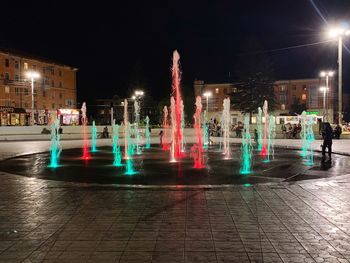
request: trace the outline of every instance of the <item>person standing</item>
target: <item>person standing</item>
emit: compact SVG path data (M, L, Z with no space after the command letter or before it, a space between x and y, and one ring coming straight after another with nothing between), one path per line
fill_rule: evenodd
M322 150L322 161L325 161L325 149L328 148L328 153L329 161L331 161L332 144L333 132L331 125L327 122L326 122L322 124L324 125L323 129L322 134L323 139Z

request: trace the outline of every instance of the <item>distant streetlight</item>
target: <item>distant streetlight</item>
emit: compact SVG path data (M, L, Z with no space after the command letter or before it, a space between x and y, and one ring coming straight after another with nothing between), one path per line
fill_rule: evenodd
M212 92L208 91L204 93L203 92L203 96L207 97L206 98L206 111L208 114L208 103L209 97L213 96L212 95Z
M329 78L334 76L335 71L321 71L320 73L320 77L325 78L326 78L326 82L324 98L324 110L323 115L325 120L328 121L328 114L329 95Z
M348 36L350 35L350 31L346 25L342 24L341 25L329 29L328 33L329 37L338 39L338 119L339 125L342 125L342 53L343 37Z
M38 72L34 71L27 71L25 75L26 75L27 78L31 79L31 93L32 101L31 110L32 108L31 119L32 125L34 125L34 80L39 78L40 76L40 74Z

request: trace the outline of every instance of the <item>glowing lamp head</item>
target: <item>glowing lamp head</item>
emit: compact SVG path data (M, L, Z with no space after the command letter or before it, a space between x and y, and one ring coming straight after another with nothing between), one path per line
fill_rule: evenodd
M135 94L134 96L133 94L132 99L135 100L136 98Z
M135 93L136 96L143 96L144 94L145 93L141 90L136 90Z
M328 36L332 38L340 37L342 36L346 36L350 35L350 32L349 27L347 23L341 23L337 26L333 27L328 30Z
M329 89L327 87L323 86L321 86L320 89L321 92L325 92Z
M203 92L203 96L207 97L207 98L212 96L212 92L208 91L204 93Z
M335 73L334 71L329 71L328 74L329 77L333 77Z
M326 76L326 72L325 71L321 71L320 73L320 77L325 77Z
M32 79L36 79L40 77L40 74L38 72L34 71L27 71L26 73L26 77Z

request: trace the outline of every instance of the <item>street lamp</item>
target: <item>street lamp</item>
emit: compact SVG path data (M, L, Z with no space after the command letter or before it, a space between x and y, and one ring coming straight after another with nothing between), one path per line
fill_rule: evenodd
M324 92L324 104L323 115L325 120L329 121L328 118L328 114L329 94L329 77L333 77L334 75L334 71L321 71L320 73L320 77L324 78L325 76L326 80L326 84Z
M204 93L203 92L203 96L207 97L206 98L206 111L208 114L208 103L209 97L213 96L212 95L212 92L208 91Z
M341 25L337 26L339 27L330 28L328 33L330 38L337 38L338 40L338 121L339 125L342 125L342 53L343 37L348 36L350 35L350 31L347 26Z
M325 122L326 116L326 94L328 90L328 87L325 86L321 86L320 89L321 92L323 92L323 116Z
M31 107L32 111L32 116L31 121L33 126L34 124L34 80L39 78L40 76L40 74L38 72L34 71L27 71L26 73L26 77L30 79L31 79L31 91L32 103Z

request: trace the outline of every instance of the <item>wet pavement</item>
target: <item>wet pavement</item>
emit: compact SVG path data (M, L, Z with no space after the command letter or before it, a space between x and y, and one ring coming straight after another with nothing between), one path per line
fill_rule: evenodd
M40 179L33 177L21 176L0 172L0 262L238 262L350 262L350 175L326 176L320 179L262 184L252 186L208 187L189 186L185 188L155 187L144 188L140 187L125 188L103 184ZM320 173L330 174L319 165L307 171L310 176L315 176Z

